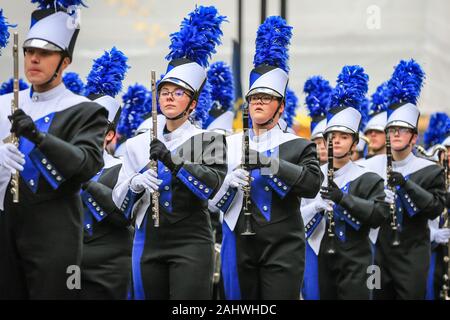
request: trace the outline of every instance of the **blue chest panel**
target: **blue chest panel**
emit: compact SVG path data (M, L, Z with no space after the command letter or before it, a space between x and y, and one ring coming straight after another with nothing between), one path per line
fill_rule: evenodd
M346 241L346 231L347 225L357 231L361 228L361 223L354 217L353 217L351 213L341 206L335 204L333 207L335 226L335 230L338 241L339 239L342 243ZM348 194L349 190L350 182L349 182L341 189L344 194Z
M34 193L36 193L38 188L38 184L40 176L40 172L33 162L30 157L30 153L35 149L35 144L24 137L20 137L19 142L19 149L25 156L25 161L24 170L20 174L28 188ZM55 113L52 113L35 121L36 127L43 133L47 133L53 120ZM42 165L46 166L50 165L46 159L41 159Z
M272 197L272 193L271 189L268 184L266 177L261 175L260 169L256 169L251 171L251 198L253 202L259 210L263 215L267 221L270 221L271 209Z
M170 170L161 163L163 162L158 161L158 179L162 180L162 182L159 186L159 191L160 195L159 199L159 203L162 208L169 213L172 213L173 208L172 207L172 174Z

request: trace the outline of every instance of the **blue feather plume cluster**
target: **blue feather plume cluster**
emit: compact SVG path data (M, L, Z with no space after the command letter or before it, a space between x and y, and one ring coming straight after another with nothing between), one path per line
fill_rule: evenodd
M117 129L119 134L127 138L133 137L136 130L143 121L144 116L150 112L151 112L151 92L147 90L144 86L139 84L134 84L136 85L129 86L127 92L122 96L123 104L122 110Z
M8 94L13 92L14 86L14 80L15 79L11 78L7 81L6 81L0 85L0 95L3 95ZM19 91L21 91L29 88L28 84L22 79L19 79Z
M283 113L283 117L287 124L290 128L292 127L294 118L295 116L298 103L299 100L294 91L289 88L288 87L286 91L285 102L285 108Z
M355 65L353 66L344 66L337 79L337 84L332 93L330 108L333 108L341 106L352 107L361 112L367 91L368 91L368 83L369 77L361 66Z
M194 122L195 122L204 129L205 123L209 116L209 112L212 106L212 87L208 80L207 80L200 94L196 108L194 109L193 118Z
M447 127L450 123L450 118L446 113L440 112L435 112L430 117L429 124L427 129L424 133L424 140L423 138L425 148L427 149L433 146L442 142L446 137L447 131Z
M36 3L38 4L38 8L41 9L55 8L55 3L57 8L64 8L66 9L71 6L81 6L88 7L84 4L83 0L36 0L32 0L31 3Z
M292 35L292 27L288 25L284 19L278 16L271 16L266 18L263 24L260 25L257 32L256 43L256 49L254 57L254 66L257 67L264 64L280 68L287 72L289 71L288 62L289 57L288 53L288 49Z
M220 39L223 34L220 28L222 22L227 21L225 16L219 15L218 10L213 6L196 6L195 10L189 14L189 16L182 21L179 31L170 35L171 41L171 45L169 46L170 52L166 57L168 61L179 58L186 58L199 64L204 67L210 65L208 61L216 51L215 46L222 44Z
M212 101L217 101L221 105L223 109L229 110L232 109L235 98L234 95L234 84L233 75L231 69L225 62L220 61L212 64L211 65L207 73L207 77L208 81L211 85L211 97Z
M85 95L87 96L91 94L103 94L115 97L122 89L122 82L128 69L130 68L127 64L128 58L120 51L113 47L109 52L107 51L99 58L95 60L92 69L87 78L86 90Z
M12 25L7 23L7 19L6 18L3 14L3 10L1 9L0 9L0 56L1 54L1 49L6 47L7 46L10 35L9 30L10 27L16 27L16 25Z
M408 61L401 60L397 66L396 66L392 76L388 83L389 89L389 105L400 103L411 103L416 105L419 97L425 76L424 72L420 65L412 59Z
M360 107L359 110L361 114L361 117L360 130L363 130L366 126L368 122L370 119L369 115L370 113L370 103L369 99L365 97L362 102Z
M313 76L305 82L303 91L305 92L306 96L305 100L306 106L309 112L310 117L314 118L317 117L325 117L331 100L332 87L330 85L328 81L324 79L320 76Z
M376 91L373 93L371 97L370 114L374 114L379 113L385 111L387 111L389 104L389 89L388 82L383 83L377 87Z
M67 89L68 89L75 94L79 95L83 95L84 94L85 86L83 82L78 74L74 72L67 72L63 77L63 82Z

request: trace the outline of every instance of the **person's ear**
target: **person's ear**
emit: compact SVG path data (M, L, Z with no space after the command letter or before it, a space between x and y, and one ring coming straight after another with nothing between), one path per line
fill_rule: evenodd
M189 109L190 110L189 113L190 113L196 108L197 104L197 100L193 100L191 103L191 105Z
M116 135L115 130L108 130L105 137L106 144L108 144L114 139L115 135Z
M64 57L61 67L62 72L64 70L70 65L71 61L69 57Z
M417 133L414 133L411 140L412 145L415 145L417 143L418 135Z

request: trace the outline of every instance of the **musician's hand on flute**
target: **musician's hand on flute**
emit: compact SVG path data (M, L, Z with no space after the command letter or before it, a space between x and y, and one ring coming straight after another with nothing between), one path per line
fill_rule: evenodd
M32 142L38 145L41 143L44 138L44 134L39 131L31 117L25 113L22 109L17 109L11 116L7 116L12 123L11 132L18 136L22 136L26 138Z
M322 186L321 189L320 194L321 192L321 197L326 200L330 200L337 204L339 204L342 199L344 195L344 194L340 189L335 183L336 182L332 181L329 186Z
M153 160L158 160L162 162L172 173L177 173L177 172L182 165L182 161L176 161L181 163L176 163L173 161L173 157L171 153L164 144L164 143L157 139L155 139L151 141L150 148L150 158Z
M12 172L16 170L23 171L25 162L24 155L20 152L16 146L10 143L0 145L0 165L6 168Z
M154 170L150 169L149 169L142 174L138 174L131 179L130 186L131 190L136 193L140 193L144 191L144 189L147 189L152 193L157 190L159 186L162 182L163 181L157 178L157 174Z

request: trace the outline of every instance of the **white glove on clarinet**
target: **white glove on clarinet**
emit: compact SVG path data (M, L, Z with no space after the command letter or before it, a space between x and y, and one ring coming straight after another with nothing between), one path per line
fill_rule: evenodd
M441 228L443 229L437 229L433 230L432 237L432 239L430 240L437 242L435 243L443 244L448 242L450 238L450 229L446 228Z
M385 196L384 201L391 205L392 204L394 204L395 200L395 192L391 191L391 190L386 188L385 190L384 188Z
M25 162L24 155L20 152L16 146L10 143L0 145L0 165L6 168L12 172L16 170L23 171Z
M150 169L141 174L138 174L131 179L130 186L131 190L136 193L140 193L146 189L147 189L152 193L157 190L159 186L162 182L163 181L157 178L157 174L154 170Z
M240 188L243 186L248 186L249 182L248 181L249 177L249 173L246 170L238 168L231 172L228 179L228 185L231 187L236 188Z

